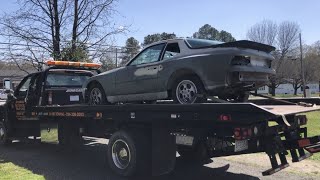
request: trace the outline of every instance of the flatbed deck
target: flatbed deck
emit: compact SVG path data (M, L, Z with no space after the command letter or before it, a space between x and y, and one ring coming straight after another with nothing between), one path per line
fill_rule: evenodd
M133 104L111 105L92 106L86 105L47 106L35 107L36 114L43 117L59 117L68 116L64 113L72 114L73 113L82 112L83 117L94 116L99 113L99 118L109 120L124 119L128 117L132 120L142 120L147 122L161 120L159 121L172 120L211 120L209 121L218 120L220 115L230 115L235 122L246 123L250 123L262 121L274 120L283 116L299 114L314 111L320 111L320 106L307 107L296 105L257 105L253 103L204 103L202 104L183 105L173 104ZM130 116L134 114L134 118Z
M312 97L308 98L296 97L291 97L289 98L276 98L277 100L286 101L294 103L298 103L301 102L313 104L320 105L320 97ZM261 98L255 98L253 99L249 99L249 102L259 105L266 105L264 104L273 105L287 105L283 102L277 101L271 100L273 99Z
M292 115L296 114L305 113L313 111L318 111L320 110L320 106L306 107L301 106L297 105L263 105L259 106L266 110L276 115Z

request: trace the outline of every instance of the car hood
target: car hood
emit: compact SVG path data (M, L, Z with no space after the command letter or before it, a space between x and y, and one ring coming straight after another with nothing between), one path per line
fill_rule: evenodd
M125 68L126 67L120 67L118 68L106 71L95 76L94 77L102 76L108 74L110 74Z

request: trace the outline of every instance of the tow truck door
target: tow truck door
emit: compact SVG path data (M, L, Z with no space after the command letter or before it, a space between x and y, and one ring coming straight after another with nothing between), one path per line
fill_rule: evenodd
M34 105L32 97L30 100L30 97L35 93L31 86L31 85L35 83L36 80L39 75L39 73L35 73L37 74L32 74L25 77L19 85L16 90L14 94L14 95L16 99L11 102L15 110L15 116L17 120L36 120L38 119L31 118L29 113L27 113L27 109Z

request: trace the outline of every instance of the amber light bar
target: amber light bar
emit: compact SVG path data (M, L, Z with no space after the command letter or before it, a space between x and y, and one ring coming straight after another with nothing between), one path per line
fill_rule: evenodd
M101 67L101 64L96 63L92 63L78 62L62 61L54 61L51 60L46 62L46 64L49 66L62 66L79 67L84 67L93 68L97 68L97 69Z

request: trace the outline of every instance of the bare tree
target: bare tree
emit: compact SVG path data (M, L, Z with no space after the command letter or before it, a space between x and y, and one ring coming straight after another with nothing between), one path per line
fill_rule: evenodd
M33 57L42 58L37 52L39 49L46 52L55 59L61 59L61 53L62 49L71 48L66 52L70 52L71 60L77 61L79 56L75 55L80 50L77 50L78 47L95 48L102 44L107 42L115 34L126 31L126 27L122 26L118 26L112 21L117 12L114 8L116 1L114 0L23 0L17 0L20 7L16 12L4 14L0 21L1 28L2 32L0 34L7 39L10 38L11 49L19 49L18 54L21 54L21 49L25 49L22 51L30 51ZM17 51L8 51L8 53L14 53Z
M269 86L273 97L275 94L275 88L279 86L279 84L286 82L286 78L285 74L288 69L282 65L287 57L291 55L296 47L298 43L298 39L300 31L299 25L295 22L285 21L281 23L277 26L274 22L267 20L262 21L262 22L255 25L250 28L247 34L247 38L254 41L264 43L270 45L276 46L277 50L273 54L275 58L271 66L276 70L276 75L270 77L270 82Z
M275 45L276 41L276 38L278 30L277 25L275 22L268 20L263 20L263 21L254 25L249 29L247 33L247 37L248 39L253 41L262 43L270 45Z

